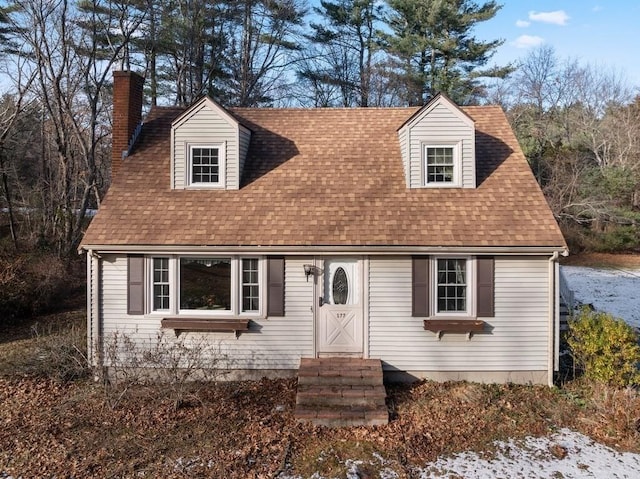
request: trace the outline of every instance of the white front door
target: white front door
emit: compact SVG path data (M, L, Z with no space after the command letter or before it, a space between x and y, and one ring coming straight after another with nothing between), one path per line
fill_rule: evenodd
M318 355L338 354L363 355L363 309L362 286L362 261L357 259L334 258L325 260L324 265L322 295L320 302L318 321Z

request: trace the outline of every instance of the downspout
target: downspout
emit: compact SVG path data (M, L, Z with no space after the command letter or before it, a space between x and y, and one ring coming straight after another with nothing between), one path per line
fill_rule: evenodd
M311 306L312 318L312 348L313 352L312 357L317 359L318 355L317 332L319 318L319 302L321 293L321 284L318 282L324 280L320 274L313 274L312 295L312 302ZM321 264L322 259L313 255L312 262L316 272L322 269L317 265Z
M557 280L559 275L559 266L558 261L559 254L556 250L549 259L549 306L548 345L548 386L553 387L554 383L553 379L554 377L555 361L559 344L559 285Z
M92 294L93 290L92 275L92 259L93 251L88 249L86 256L86 267L87 301L86 308L87 314L87 323L86 327L87 333L87 361L89 367L93 367L93 332L92 323L93 325L92 308Z
M99 295L101 290L100 279L100 256L90 249L88 253L90 281L90 289L88 293L89 300L88 307L88 329L88 351L90 351L90 365L94 370L94 379L99 380L102 373L101 369L103 365L103 356L101 336L100 299Z

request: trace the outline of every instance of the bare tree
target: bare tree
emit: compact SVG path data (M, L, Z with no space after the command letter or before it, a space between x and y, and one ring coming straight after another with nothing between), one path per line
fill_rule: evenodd
M9 221L10 234L15 250L19 251L19 245L16 227L16 222L13 205L12 194L9 183L9 157L8 152L10 135L29 101L27 96L31 85L35 78L35 72L27 68L21 59L17 58L16 63L6 62L4 67L13 74L7 76L13 79L13 89L17 94L5 96L0 106L0 177L3 195L5 199Z
M107 111L104 107L109 101L107 89L111 74L111 67L119 62L126 62L126 48L142 20L142 16L132 16L126 4L94 1L84 5L89 8L79 12L68 0L45 1L41 0L20 0L15 3L15 10L8 15L14 34L22 46L17 55L26 61L36 73L32 91L42 108L42 179L44 183L42 203L38 206L42 213L42 224L48 235L56 238L58 253L63 256L72 253L80 239L86 211L92 199L98 204L105 185L100 183L108 167L105 144L110 130Z
M631 91L621 73L592 65L582 65L574 60L560 61L551 47L542 47L528 54L500 98L509 106L508 113L521 145L543 190L557 218L566 224L589 225L593 234L607 233L620 227L636 229L636 236L640 238L640 214L638 210L640 182L640 109L632 101ZM630 237L625 230L621 229L621 236Z
M224 83L230 104L241 106L255 106L271 104L278 99L280 89L287 83L286 74L299 59L294 53L300 49L300 36L298 30L304 14L301 4L298 0L232 0L231 5L235 12L235 25L230 33L229 63L229 77Z

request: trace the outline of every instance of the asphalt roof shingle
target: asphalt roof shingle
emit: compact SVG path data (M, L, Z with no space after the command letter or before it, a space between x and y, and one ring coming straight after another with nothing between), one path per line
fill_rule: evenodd
M476 124L477 189L439 188L408 189L405 181L397 133L397 128L416 112L416 108L302 109L230 109L231 113L253 132L240 190L170 190L170 123L184 110L176 108L156 108L152 110L132 153L120 168L106 197L82 240L84 246L148 245L205 246L350 246L541 247L566 248L565 242L543 195L530 170L504 114L500 107L463 107Z

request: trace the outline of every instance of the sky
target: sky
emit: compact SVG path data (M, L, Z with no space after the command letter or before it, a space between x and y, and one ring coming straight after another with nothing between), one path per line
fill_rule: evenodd
M479 39L488 40L500 38L505 40L492 59L493 64L502 65L525 57L531 49L544 44L554 48L559 58L564 59L570 58L579 60L581 64L589 64L609 69L613 69L618 73L624 74L630 85L640 89L640 0L497 0L503 6L494 18L477 25L474 33Z

